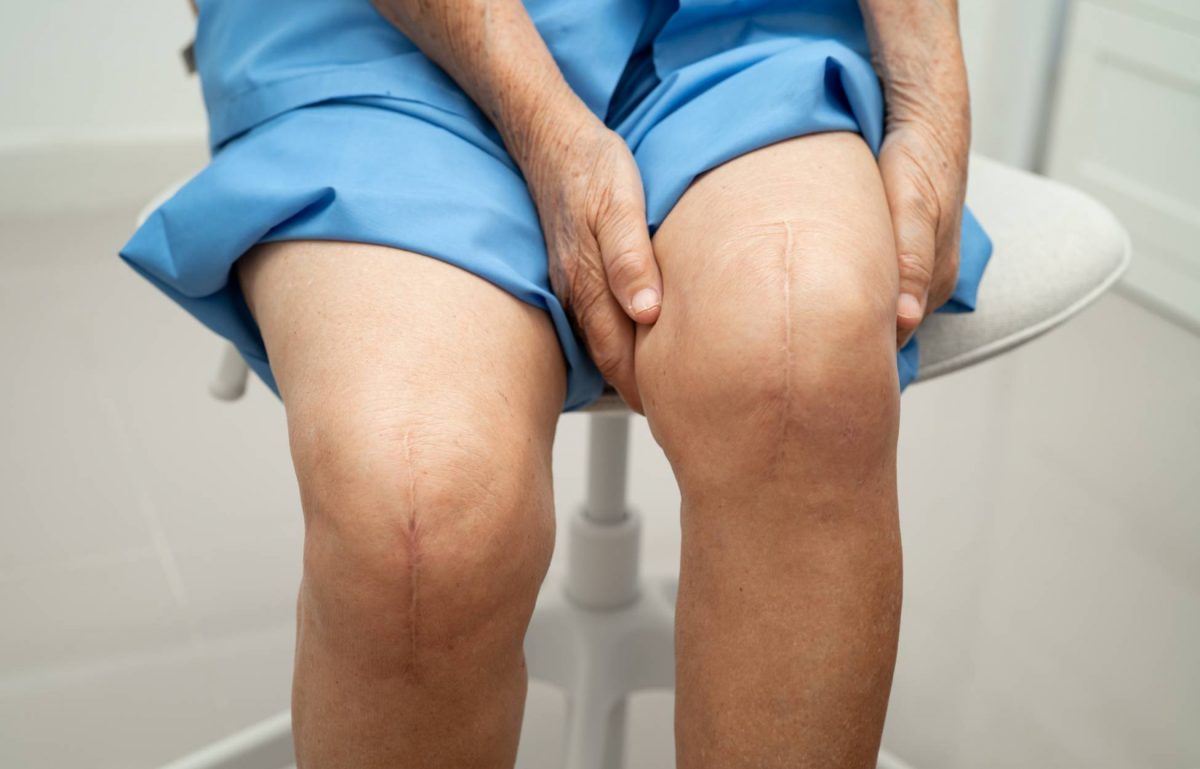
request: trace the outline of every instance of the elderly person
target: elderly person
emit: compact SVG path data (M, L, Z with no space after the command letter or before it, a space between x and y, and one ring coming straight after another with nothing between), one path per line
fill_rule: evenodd
M677 760L683 768L872 767L880 741L896 651L902 587L895 462L900 392L916 373L915 328L929 312L971 310L990 245L963 205L970 113L953 0L353 0L200 0L196 54L210 120L213 161L147 221L121 253L130 264L237 347L284 403L306 526L293 707L300 767L465 769L513 766L527 684L521 644L554 544L551 450L558 415L596 399L606 379L651 425L681 488L682 555L677 614Z

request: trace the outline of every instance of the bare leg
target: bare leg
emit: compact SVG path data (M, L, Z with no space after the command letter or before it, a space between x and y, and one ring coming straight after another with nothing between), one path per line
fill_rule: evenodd
M554 430L564 397L565 371L548 316L467 272L425 256L363 244L291 242L261 246L239 262L240 278L263 333L287 411L290 441L307 525L300 597L293 711L298 762L301 769L455 769L511 767L515 759L527 682L522 649L524 634L554 543L550 456Z
M683 547L677 617L677 764L684 769L873 767L892 681L901 598L901 568L895 472L898 402L894 322L897 270L886 202L873 157L857 135L823 134L784 142L736 159L698 179L658 232L654 243L666 286L659 322L641 330L636 354L639 383L652 430L671 461L682 492Z

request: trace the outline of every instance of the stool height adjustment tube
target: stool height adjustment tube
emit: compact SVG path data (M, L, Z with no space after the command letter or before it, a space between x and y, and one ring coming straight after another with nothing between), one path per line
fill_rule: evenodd
M627 506L626 496L630 414L626 412L602 413L590 415L589 438L589 462L585 504L571 517L566 587L567 597L578 605L595 609L613 609L632 604L638 597L641 519L638 513Z

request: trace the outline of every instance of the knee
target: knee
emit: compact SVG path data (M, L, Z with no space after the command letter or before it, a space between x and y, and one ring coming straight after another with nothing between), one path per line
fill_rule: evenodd
M390 425L378 418L339 416L327 419L307 430L293 430L293 454L300 483L306 530L301 616L303 627L346 648L354 647L357 657L416 675L436 664L502 648L510 653L519 648L554 546L554 522L548 462L524 437L491 437L467 424L405 418Z
M639 352L639 382L652 430L682 478L693 468L714 480L722 468L740 476L798 471L819 465L826 474L831 466L861 467L863 462L886 461L894 452L898 420L898 377L896 369L894 304L889 285L857 271L798 277L787 269L761 265L756 276L727 283L736 295L703 305L693 301L673 319L666 300L658 326L648 333Z

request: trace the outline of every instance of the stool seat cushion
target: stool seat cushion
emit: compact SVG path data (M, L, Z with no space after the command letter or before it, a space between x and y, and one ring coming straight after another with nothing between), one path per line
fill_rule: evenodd
M1045 333L1082 310L1116 282L1130 262L1131 250L1128 234L1109 210L1088 196L1061 183L1010 167L980 156L972 156L967 200L993 241L993 254L979 292L974 313L938 313L927 318L917 331L921 355L918 381L927 380L991 358Z

